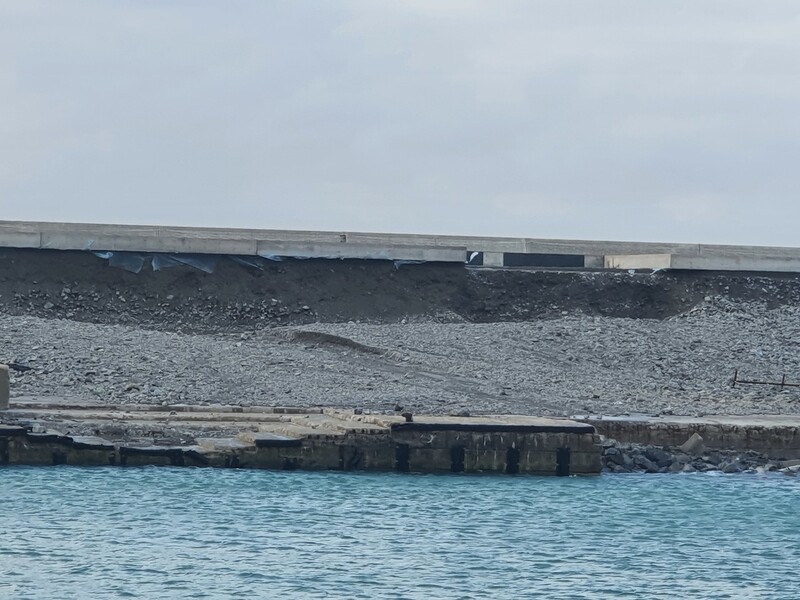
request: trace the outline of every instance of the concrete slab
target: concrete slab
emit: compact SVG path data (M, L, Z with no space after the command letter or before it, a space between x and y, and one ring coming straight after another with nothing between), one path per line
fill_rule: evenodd
M20 435L24 435L26 431L24 427L17 425L12 425L4 424L0 423L0 437L8 437Z
M483 266L488 267L502 267L504 263L504 253L498 252L489 252L483 251Z
M113 443L105 439L95 436L68 436L72 439L74 447L84 449L91 449L112 451L116 448Z
M281 420L281 415L262 413L209 412L203 413L181 413L171 414L165 411L121 410L96 407L82 409L77 407L73 407L67 410L42 408L13 408L4 412L8 417L19 418L35 418L50 414L65 420L113 420L157 422L167 423L171 422L194 423L214 422L219 423L259 423L267 421L277 421Z
M277 241L259 241L257 247L257 254L261 256L287 256L341 259L361 259L400 260L434 262L445 262L464 263L466 255L466 247L460 246L448 247L416 246L389 244L380 245L372 244L337 243L314 242L304 243L293 241L289 242Z
M355 418L351 419L345 416L338 418L328 415L326 419L307 419L308 425L313 427L349 433L370 434L380 434L387 433L389 429L387 426L378 424L373 422L367 422ZM303 421L297 420L297 424L303 425Z
M346 433L341 430L330 430L317 427L305 426L300 424L289 422L277 422L273 423L261 423L257 426L259 431L293 437L308 438L331 437L340 437Z
M667 269L672 268L672 254L641 254L639 255L606 255L604 258L604 267L610 269Z
M466 422L454 422L450 423L440 422L427 423L415 421L396 424L392 426L392 430L422 431L447 431L480 432L525 433L579 433L590 434L594 432L594 427L579 423L562 422L556 425L550 424L515 424L486 421Z
M237 438L195 438L196 445L200 450L217 451L222 451L239 450L253 447L254 445L253 441L248 442Z
M603 422L631 422L684 425L689 424L700 424L723 425L746 427L800 427L800 414L794 415L783 414L779 415L712 415L700 417L674 415L656 416L640 414L614 416L608 415L581 415L573 416L572 419L580 421Z
M249 444L259 448L272 447L297 447L302 445L302 438L283 435L268 432L261 431L257 432L243 432L237 435L238 439Z
M686 270L722 271L771 272L789 272L796 273L800 272L800 255L787 251L782 255L766 255L761 252L754 251L737 255L730 250L724 253L718 250L714 252L706 253L702 247L700 255L660 254L614 255L605 255L604 266L611 269L663 269Z
M90 407L106 409L110 410L117 409L117 405L106 403L96 398L77 396L17 396L12 399L9 406L14 409L38 408L47 409L66 409L75 408L80 409Z
M573 420L527 416L485 415L465 417L455 416L415 415L412 422L407 422L405 418L399 415L371 415L362 417L366 420L389 428L407 428L433 430L462 430L462 431L491 429L497 431L554 431L589 431L586 425Z
M780 272L787 272L796 273L800 272L800 257L790 256L770 256L758 255L754 256L744 255L704 255L695 257L674 255L672 259L671 269L696 270L733 271Z

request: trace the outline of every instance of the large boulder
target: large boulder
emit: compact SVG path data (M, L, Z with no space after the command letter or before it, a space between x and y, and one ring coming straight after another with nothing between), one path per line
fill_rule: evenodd
M725 473L738 473L742 471L741 467L737 461L733 461L731 462L724 462L719 466L719 470Z
M634 464L639 468L649 473L657 473L659 470L659 468L656 463L655 463L642 454L635 456L634 460Z
M673 458L670 452L661 447L653 446L647 446L645 450L645 455L648 459L657 464L659 468L666 467L672 463Z
M613 447L609 447L604 452L604 457L609 464L625 465L625 457L624 453L617 448Z
M704 440L699 434L695 432L678 448L685 453L691 455L698 455L702 453L704 448Z

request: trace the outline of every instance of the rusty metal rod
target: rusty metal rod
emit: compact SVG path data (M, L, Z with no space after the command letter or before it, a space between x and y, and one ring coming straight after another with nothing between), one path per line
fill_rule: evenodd
M738 369L734 372L734 377L732 381L732 386L735 387L737 383L746 384L765 385L769 385L778 386L782 388L789 387L800 387L800 383L787 383L785 373L782 377L782 380L779 382L775 382L752 380L746 380L738 378Z

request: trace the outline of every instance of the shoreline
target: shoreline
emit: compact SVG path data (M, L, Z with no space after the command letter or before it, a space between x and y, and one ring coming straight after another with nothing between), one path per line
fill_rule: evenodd
M222 467L257 461L269 468L310 468L415 470L415 459L434 471L557 472L560 452L575 451L581 444L547 439L539 448L535 430L513 431L503 419L555 421L562 427L583 427L592 439L572 472L791 469L800 457L800 387L795 386L800 313L800 274L663 271L575 271L486 269L434 262L412 265L375 260L217 260L212 273L202 268L205 263L173 261L133 272L91 252L5 249L0 252L0 362L13 366L7 375L12 407L0 420L18 428L18 439L58 445L37 459L42 465L67 460L80 444L97 447L96 461L150 460L162 464L216 461ZM455 439L440 426L448 422L490 439L491 457L470 437ZM261 456L253 433L269 433L272 445L307 449ZM413 413L417 438L395 441L395 421ZM703 451L678 452L695 433L703 439ZM734 385L734 372L746 380L782 382L779 386ZM326 450L308 450L322 427ZM533 454L519 458L517 441ZM379 433L351 432L368 424ZM381 439L372 459L366 449ZM478 432L480 422L497 430Z

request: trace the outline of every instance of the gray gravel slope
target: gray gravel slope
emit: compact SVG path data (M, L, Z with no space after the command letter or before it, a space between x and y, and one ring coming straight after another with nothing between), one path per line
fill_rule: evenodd
M397 405L418 412L451 413L460 411L567 415L584 412L619 414L629 412L691 414L800 413L800 390L753 386L731 387L730 380L736 367L745 377L779 380L785 372L789 381L800 382L800 308L790 305L769 308L762 302L736 302L715 295L687 313L660 320L589 316L571 312L558 319L484 324L420 322L374 325L347 323L269 329L239 334L183 334L132 327L23 316L0 315L0 361L14 361L34 367L31 371L13 374L12 396L43 395L75 396L127 403L213 403L321 406L391 410ZM324 332L329 336L292 338L297 330Z

